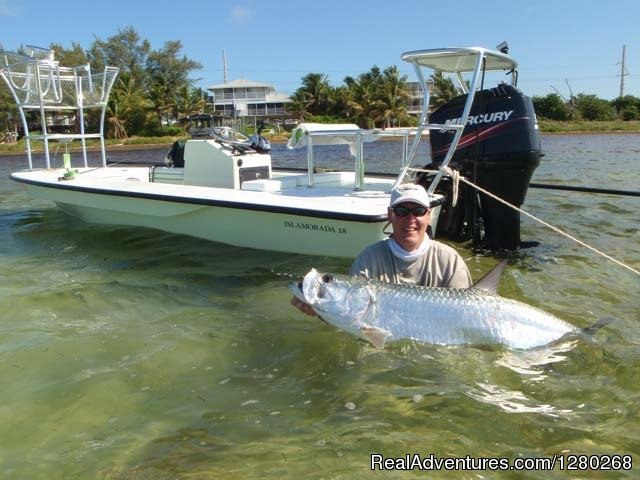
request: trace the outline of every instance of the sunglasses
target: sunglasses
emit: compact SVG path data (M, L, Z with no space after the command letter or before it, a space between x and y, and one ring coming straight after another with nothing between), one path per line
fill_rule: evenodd
M397 206L392 208L393 211L397 216L402 217L408 216L410 212L415 217L422 217L427 213L429 209L423 206L419 206L411 208L401 206Z

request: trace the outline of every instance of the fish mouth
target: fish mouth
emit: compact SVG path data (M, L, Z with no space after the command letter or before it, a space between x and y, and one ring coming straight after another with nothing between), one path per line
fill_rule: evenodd
M304 276L303 282L293 282L289 285L289 289L297 299L315 308L319 298L323 298L324 291L320 274L313 268ZM326 274L321 278L333 278L330 274Z
M289 284L289 289L292 294L299 300L305 303L308 303L308 301L305 297L303 291L303 286L302 282L293 282Z

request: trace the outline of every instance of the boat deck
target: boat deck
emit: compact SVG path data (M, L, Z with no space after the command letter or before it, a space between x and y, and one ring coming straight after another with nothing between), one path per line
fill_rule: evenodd
M350 172L331 172L314 174L314 185L308 186L308 175L297 172L274 172L274 178L245 181L240 189L221 188L150 182L148 167L110 167L93 169L79 169L74 179L60 180L64 173L64 169L22 171L13 173L12 178L19 182L44 187L98 194L148 198L185 203L208 203L262 206L268 208L289 208L345 215L370 216L371 220L386 217L390 190L395 178L366 177L361 190L354 190L354 174Z

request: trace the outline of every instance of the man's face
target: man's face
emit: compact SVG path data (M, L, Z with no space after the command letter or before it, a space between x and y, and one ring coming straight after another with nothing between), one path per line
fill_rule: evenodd
M404 202L392 208L389 207L388 212L389 220L393 228L392 238L404 249L408 251L412 251L419 247L424 240L430 217L430 210L427 210L425 214L421 216L417 216L411 209L422 207L421 205L411 202ZM399 214L404 213L403 208L399 209L396 207L403 207L410 210L404 217ZM393 210L398 210L398 214Z

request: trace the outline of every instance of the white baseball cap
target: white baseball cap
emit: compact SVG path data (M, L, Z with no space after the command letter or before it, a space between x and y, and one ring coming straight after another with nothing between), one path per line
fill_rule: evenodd
M424 188L420 185L416 184L407 183L399 185L396 189L391 191L390 206L393 207L401 203L410 202L418 204L427 208L430 208L431 204L431 199Z

